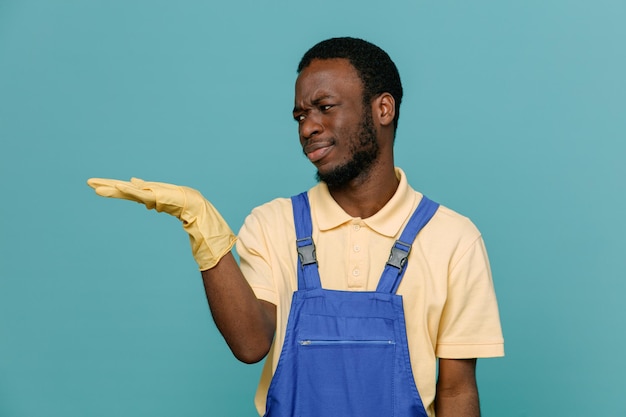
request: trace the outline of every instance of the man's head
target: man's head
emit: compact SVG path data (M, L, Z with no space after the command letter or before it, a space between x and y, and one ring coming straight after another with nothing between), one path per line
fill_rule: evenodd
M373 44L361 39L346 37L328 39L319 43L305 53L298 66L298 73L310 65L312 61L317 59L322 60L338 58L347 59L356 70L361 80L363 87L363 101L368 107L372 99L383 93L389 93L395 99L395 108L394 129L397 129L400 107L403 91L398 70L393 62L385 51Z
M349 38L339 38L325 41L315 46L305 54L298 68L299 75L296 81L293 117L297 121L300 140L304 153L318 169L317 177L334 190L367 181L373 177L380 177L381 171L394 176L393 165L393 144L397 119L397 102L394 93L401 99L402 91L397 69L386 53L379 48L362 40Z

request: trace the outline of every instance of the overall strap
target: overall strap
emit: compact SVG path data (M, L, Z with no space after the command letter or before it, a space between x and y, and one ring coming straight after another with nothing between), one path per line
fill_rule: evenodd
M411 247L419 231L424 227L437 211L439 204L423 196L418 206L405 227L400 237L392 247L389 259L386 265L377 287L377 292L391 293L395 294L405 272L408 262L408 258Z
M298 290L321 288L321 281L319 275L314 243L312 237L312 225L309 201L306 191L301 194L291 197L294 217L294 221L296 233L296 242L298 254L298 266L297 270L298 276Z

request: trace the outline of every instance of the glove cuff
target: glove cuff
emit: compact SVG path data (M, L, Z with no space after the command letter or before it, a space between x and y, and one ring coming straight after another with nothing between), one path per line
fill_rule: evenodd
M236 237L226 222L221 215L212 204L202 197L200 201L187 194L187 189L184 189L188 202L194 202L191 206L184 209L181 216L184 230L189 234L193 257L196 261L201 271L213 268L223 256L230 252L236 241Z

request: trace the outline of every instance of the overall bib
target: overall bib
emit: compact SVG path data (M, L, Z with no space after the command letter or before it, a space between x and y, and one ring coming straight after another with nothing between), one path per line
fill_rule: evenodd
M327 290L322 288L316 261L309 204L307 194L303 193L292 198L298 250L298 290L294 292L283 346L276 371L269 387L265 417L426 417L427 415L416 387L409 358L402 297L395 294L406 268L409 250L417 234L435 213L439 205L424 197L391 250L391 254L375 292L360 292Z

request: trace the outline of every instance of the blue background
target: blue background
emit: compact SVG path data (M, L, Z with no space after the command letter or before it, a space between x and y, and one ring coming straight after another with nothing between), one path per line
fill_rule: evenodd
M415 188L475 220L489 248L506 340L506 358L479 361L478 374L484 416L626 416L624 376L626 372L625 252L626 6L624 0L426 1L319 1L312 3L277 1L59 1L0 0L0 417L64 416L254 416L252 398L261 366L239 364L231 355L212 322L186 236L177 221L129 202L101 199L84 183L88 177L140 178L192 185L212 200L236 231L252 207L275 197L292 195L314 184L312 167L301 154L291 114L295 68L301 55L316 42L332 36L361 36L383 47L397 63L406 89L396 144L397 160Z

